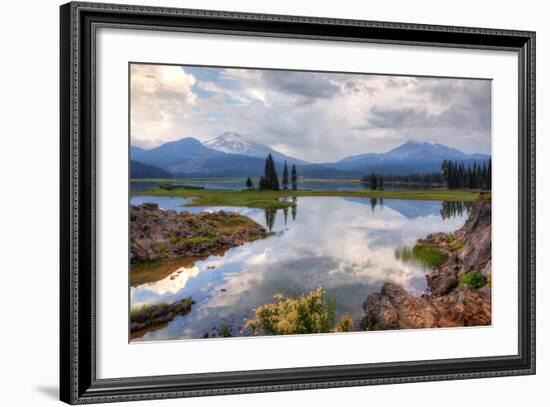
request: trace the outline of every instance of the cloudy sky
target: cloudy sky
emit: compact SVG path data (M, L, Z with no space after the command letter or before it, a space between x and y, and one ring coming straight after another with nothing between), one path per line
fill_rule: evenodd
M399 145L409 139L439 143L457 148L468 153L490 153L491 139L491 82L487 80L432 78L359 74L316 73L311 72L132 64L131 69L131 144L149 149L166 142L190 136L205 142L226 132L236 132L254 141L266 144L285 154L313 162L335 161L349 155L370 152L384 152Z

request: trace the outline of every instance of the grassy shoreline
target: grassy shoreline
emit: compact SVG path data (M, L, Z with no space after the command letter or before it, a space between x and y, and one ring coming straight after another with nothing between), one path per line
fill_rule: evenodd
M479 191L449 190L440 189L424 190L300 190L294 191L290 190L270 191L246 190L220 190L198 189L188 189L184 187L176 187L168 189L160 187L156 187L135 195L164 196L187 198L193 198L192 202L186 204L186 206L232 206L271 209L284 208L294 206L292 201L280 201L281 198L304 197L348 197L394 199L417 200L460 201L474 201L480 197Z

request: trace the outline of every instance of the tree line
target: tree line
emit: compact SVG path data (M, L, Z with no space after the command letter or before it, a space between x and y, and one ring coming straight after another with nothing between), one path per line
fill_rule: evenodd
M431 173L394 174L381 174L371 173L370 175L366 175L361 178L361 183L368 186L372 189L383 189L385 183L390 183L394 185L405 184L421 185L422 187L437 186L442 186L444 182L442 173L433 172Z
M274 160L271 154L268 154L265 161L264 172L259 180L258 187L259 190L273 190L277 191L281 189L277 172ZM297 190L298 182L298 174L294 163L292 166L290 177L286 160L285 161L281 184L283 190L289 189L289 184L293 190ZM246 181L246 186L250 189L254 188L254 184L249 176Z
M422 187L439 186L445 186L449 189L460 189L464 188L473 189L482 189L487 190L491 189L491 159L467 165L461 161L443 160L441 167L441 172L420 173L406 174L380 174L372 173L361 178L361 183L373 190L384 190L384 183L399 184L406 184L421 185Z
M481 163L475 162L473 164L466 166L463 162L447 160L444 160L441 167L444 181L448 189L458 189L463 188L476 189L480 188L486 190L491 189L492 177L492 168L491 159L488 160Z

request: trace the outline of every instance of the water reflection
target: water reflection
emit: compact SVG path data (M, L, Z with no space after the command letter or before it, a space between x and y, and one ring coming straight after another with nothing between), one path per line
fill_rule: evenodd
M295 205L285 210L265 210L242 208L223 208L243 213L276 233L272 236L228 250L224 255L212 256L188 266L180 268L158 281L142 284L131 288L131 307L162 302L172 302L191 295L196 302L191 313L183 317L177 317L164 328L144 335L138 340L152 340L201 338L219 330L222 325L230 326L233 334L239 333L244 317L250 317L253 308L272 301L275 293L287 295L306 293L321 285L335 301L337 318L346 313L357 319L362 317L362 303L368 294L379 290L384 281L392 281L415 293L420 293L426 289L425 275L427 270L420 266L395 257L396 248L413 245L417 239L433 232L451 232L462 226L465 221L467 206L462 206L462 213L457 209L451 217L442 217L442 202L436 202L435 211L425 214L424 201L408 201L404 207L394 200L374 201L367 198L326 198L303 197L292 200ZM220 208L203 207L188 209L213 211ZM393 207L400 209L407 208L404 214ZM296 216L298 204L301 216ZM288 220L288 211L293 221ZM412 213L423 215L408 216ZM422 207L414 211L410 208Z
M472 202L452 201L446 201L441 203L441 215L442 219L446 219L453 218L458 216L461 217L465 214L468 215L472 207Z
M264 208L265 214L265 224L270 232L273 228L274 223L276 217L277 209L270 208L266 208L265 210Z

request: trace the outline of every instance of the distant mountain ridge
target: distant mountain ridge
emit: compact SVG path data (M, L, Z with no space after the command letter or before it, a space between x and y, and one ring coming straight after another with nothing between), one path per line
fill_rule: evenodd
M173 174L169 171L158 167L140 162L135 160L131 160L130 164L130 168L131 178L139 179L161 178L166 179L173 178Z
M235 154L265 159L268 154L272 155L275 161L282 161L286 160L298 164L308 164L306 161L285 155L264 144L257 143L252 141L247 137L235 132L226 132L219 136L204 143L204 146L222 152L230 154Z
M266 154L272 154L278 171L282 171L285 159L290 167L294 163L300 176L315 178L356 178L372 172L387 174L402 174L428 172L440 172L442 160L453 160L468 164L489 160L490 154L467 154L457 149L440 144L409 140L401 145L385 153L367 153L346 157L336 162L328 163L311 163L284 155L268 146L253 142L236 133L225 133L203 144L195 138L189 137L163 144L155 148L148 150L132 146L130 152L131 158L145 164L161 168L179 177L256 177L262 175Z

